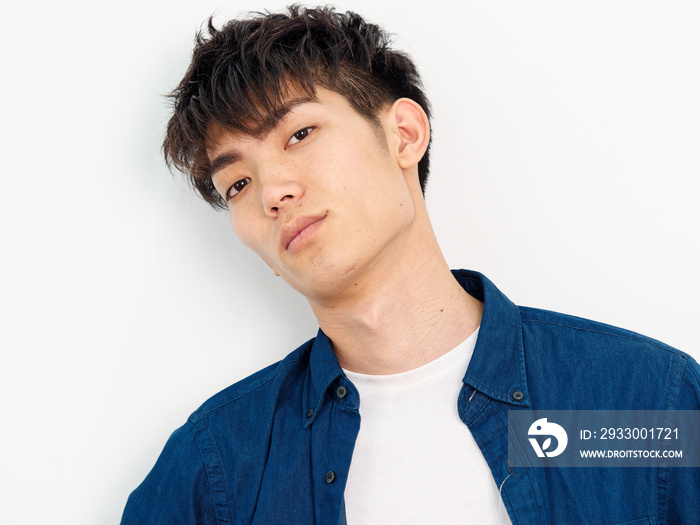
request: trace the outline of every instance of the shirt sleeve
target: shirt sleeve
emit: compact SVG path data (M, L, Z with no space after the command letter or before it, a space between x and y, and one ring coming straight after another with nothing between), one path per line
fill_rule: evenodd
M700 468L690 467L676 467L666 469L667 474L666 491L661 490L660 494L665 494L666 502L666 514L664 523L700 524ZM679 410L700 410L700 365L688 356L679 401Z
M189 422L171 435L155 465L142 483L129 497L121 521L121 525L157 525L190 524L207 525L216 523L215 511L210 483L207 476L207 472L192 424Z

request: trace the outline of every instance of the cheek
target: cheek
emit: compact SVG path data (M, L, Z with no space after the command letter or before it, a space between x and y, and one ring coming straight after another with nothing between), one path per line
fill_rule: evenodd
M339 144L334 144L327 148L323 155L323 164L317 163L311 168L317 171L321 169L319 180L323 181L322 186L337 192L359 204L375 199L382 199L382 193L386 197L387 193L396 183L397 176L394 170L395 166L388 160L388 152L379 146L370 135L371 140L358 140L355 136Z
M230 210L230 221L234 232L238 239L246 246L255 252L262 256L262 250L265 238L261 228L259 222L254 220L249 208L244 205Z

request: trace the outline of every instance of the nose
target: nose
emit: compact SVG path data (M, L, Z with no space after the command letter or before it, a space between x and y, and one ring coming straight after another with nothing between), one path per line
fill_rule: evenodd
M267 215L273 217L277 217L281 210L302 198L304 190L300 182L291 178L284 178L280 179L272 178L263 183L262 194L262 198L263 206Z

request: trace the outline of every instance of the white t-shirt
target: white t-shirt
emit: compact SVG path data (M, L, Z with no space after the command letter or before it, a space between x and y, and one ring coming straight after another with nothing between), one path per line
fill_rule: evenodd
M347 525L428 524L511 524L497 487L486 462L466 425L459 419L457 401L465 372L475 346L478 329L470 337L450 352L423 366L403 373L388 375L369 375L344 371L359 392L361 425L352 458L345 494Z

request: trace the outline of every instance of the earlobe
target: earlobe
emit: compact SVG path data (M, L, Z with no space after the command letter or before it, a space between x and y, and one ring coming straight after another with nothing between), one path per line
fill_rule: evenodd
M391 111L400 141L398 149L398 159L400 167L405 169L417 165L424 155L430 141L430 127L427 115L421 106L413 100L406 98L401 98L394 103Z

